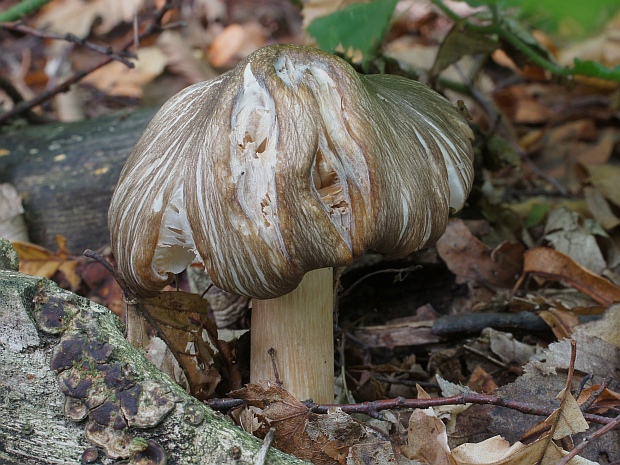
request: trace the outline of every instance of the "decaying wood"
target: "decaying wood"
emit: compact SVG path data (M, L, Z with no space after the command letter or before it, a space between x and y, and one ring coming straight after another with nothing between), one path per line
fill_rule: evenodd
M242 431L189 395L158 370L123 339L119 320L105 308L59 288L51 281L0 269L0 464L81 464L86 457L96 455L98 464L134 463L148 455L149 463L162 463L160 454L164 453L168 464L252 464L261 446L261 442ZM271 449L266 464L300 464L304 462Z
M107 227L107 213L111 197L122 167L134 144L156 111L150 109L123 115L73 123L60 123L41 126L34 126L0 135L0 183L11 182L22 196L31 241L56 251L55 235L60 234L67 238L67 244L70 250L79 255L86 248L96 249L109 243L109 235Z

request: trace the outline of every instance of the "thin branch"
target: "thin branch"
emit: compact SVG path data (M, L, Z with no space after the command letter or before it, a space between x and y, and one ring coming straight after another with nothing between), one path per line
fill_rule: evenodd
M275 435L276 428L272 426L263 441L263 444L254 459L253 465L264 465L266 461L267 456Z
M557 465L566 465L569 461L580 453L584 449L594 440L598 439L608 432L620 427L620 415L608 423L603 427L599 429L591 435L583 439L581 443L574 447L575 448L571 451L558 462Z
M589 410L596 401L602 394L607 388L611 382L613 378L611 376L606 378L600 385L595 392L592 393L586 401L582 404L580 408L581 408L582 412Z
M25 112L45 102L60 93L68 91L72 85L78 82L89 74L115 60L110 56L108 56L100 62L84 70L78 70L70 77L55 87L38 95L29 101L20 103L8 111L0 115L0 126L8 120ZM154 20L138 37L141 40L165 30L180 27L184 23L172 23L165 26L161 26L161 22L166 12L173 8L172 2L168 0L158 12ZM134 38L126 42L115 55L119 55L134 45Z
M0 29L31 35L39 38L57 40L62 40L76 44L95 52L109 57L124 64L130 68L134 68L135 64L125 58L135 58L136 55L126 50L121 50L117 55L113 50L111 46L101 46L88 41L75 35L70 33L64 34L58 34L51 32L47 32L32 28L20 23L8 23L4 24L0 24Z
M131 300L135 299L135 293L131 290L122 277L117 271L111 263L107 261L104 257L90 249L86 249L83 254L83 255L96 261L104 267L110 274L121 288L122 291L126 300Z
M377 275L387 273L397 273L397 281L403 281L405 278L401 276L403 272L408 274L408 273L416 270L422 267L419 265L414 265L409 267L396 269L397 268L384 269L375 271L367 274L363 276L353 283L350 287L343 291L339 297L341 299L349 295L355 287L368 278Z
M558 409L556 408L538 405L525 402L506 400L496 395L473 393L466 392L452 397L424 399L412 399L398 398L351 404L318 404L308 401L303 402L313 413L326 414L330 408L338 408L347 413L359 413L368 414L382 410L419 409L442 406L471 404L486 405L493 405L506 408L530 415L549 416ZM241 399L213 399L207 402L210 407L216 410L224 411L244 405L245 401ZM592 414L584 414L584 418L589 422L606 425L617 421L615 419Z

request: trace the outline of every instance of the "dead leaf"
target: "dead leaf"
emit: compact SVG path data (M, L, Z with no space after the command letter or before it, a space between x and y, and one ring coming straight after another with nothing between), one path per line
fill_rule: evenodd
M551 309L540 312L539 315L550 327L558 340L569 338L572 334L575 327L579 324L578 317L574 314L556 309Z
M522 256L524 248L521 243L502 243L494 250L475 237L463 221L458 220L450 223L441 239L436 243L437 250L440 256L446 263L451 272L457 276L457 282L462 283L470 281L481 281L492 286L507 288L513 286L521 272L522 262Z
M492 376L488 374L485 370L478 366L477 366L472 373L467 383L468 387L475 392L490 393L494 392L498 387L498 386Z
M56 239L58 246L57 252L52 252L38 245L16 241L11 243L18 254L20 260L19 271L32 276L40 276L52 279L56 273L61 273L64 278L69 284L72 291L78 290L81 280L76 271L78 264L76 257L72 256L66 247L66 240L63 236L57 235Z
M599 274L605 269L607 265L597 241L595 234L602 237L606 233L595 223L590 219L584 219L578 214L566 208L559 208L549 211L544 233L546 240L558 251L568 256L581 265L594 273Z
M437 418L433 408L427 409L418 409L414 410L410 418L408 432L407 445L402 447L403 455L409 459L413 460L417 460L423 463L435 465L455 465L456 461L452 457L448 444L448 439L445 426L443 422Z
M137 52L137 59L130 60L136 65L132 70L122 63L114 61L103 67L91 73L82 80L84 82L94 86L109 95L139 98L143 95L143 86L150 82L162 73L167 62L167 58L163 51L157 46L140 48Z
M485 35L473 32L470 29L464 28L462 24L456 23L445 37L441 44L432 68L429 72L429 77L432 79L439 75L444 69L458 61L466 55L487 55L491 53L499 47L499 42L490 39Z
M605 164L607 165L586 165L585 167L589 175L588 180L603 196L617 206L620 206L620 167L613 165Z
M611 230L620 225L620 218L613 212L604 196L595 188L587 186L584 189L584 195L591 213L595 220L606 230Z
M525 251L523 273L529 273L546 278L561 281L588 295L602 305L608 306L615 302L620 301L620 288L603 278L595 274L578 264L569 257L562 253L553 249L544 247L539 247Z
M155 328L173 354L185 374L191 391L194 396L202 400L213 397L215 390L222 378L218 370L226 366L222 363L221 354L218 358L206 333L218 334L214 324L208 317L208 303L198 295L181 292L162 292L157 297L139 299L137 305L139 313L147 317L147 322ZM228 372L227 376L233 376L233 372ZM174 373L170 374L175 377Z
M22 200L16 189L12 184L6 183L0 184L0 237L13 241L29 242L28 234L23 215L24 211L22 204Z
M96 20L100 22L94 27L97 33L105 34L122 22L130 23L144 3L144 0L90 0L86 2L79 0L57 0L47 5L43 12L36 21L37 27L44 27L51 31L64 34L70 33L82 38L87 36Z
M231 397L245 400L249 405L260 409L256 415L271 426L275 426L276 430L274 443L277 448L285 452L319 465L332 465L340 463L347 457L351 446L365 442L370 439L363 425L353 419L338 408L330 410L327 415L320 415L313 413L302 403L285 390L272 384L266 389L259 385L249 384L244 388L230 393Z
M596 398L587 412L595 413L601 415L607 413L611 409L618 409L620 406L620 393L613 391L606 387ZM580 394L577 400L578 404L581 406L593 395L600 389L600 385L596 384L583 390Z
M221 67L233 65L237 61L241 60L254 51L266 44L266 32L259 22L249 22L242 24L232 24L225 28L213 41L209 47L206 54L210 64L215 67Z
M579 332L589 336L599 338L616 347L620 348L620 304L613 304L605 312L601 320L587 323L578 327Z

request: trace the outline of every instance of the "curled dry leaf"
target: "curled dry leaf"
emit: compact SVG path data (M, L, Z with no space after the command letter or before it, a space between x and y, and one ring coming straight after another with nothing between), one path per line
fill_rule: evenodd
M302 403L285 390L272 384L266 389L259 385L249 384L244 388L231 393L231 397L243 399L255 409L259 422L276 428L274 445L280 450L319 465L333 465L341 463L349 463L346 458L350 455L352 446L370 442L376 442L376 438L369 435L364 426L339 409L330 410L326 416L313 413Z
M125 22L131 22L134 16L144 3L144 0L124 0L120 2L116 0L91 0L87 2L80 0L66 0L62 2L55 2L38 17L37 26L44 27L53 32L64 34L71 33L79 37L87 36L95 21L99 19L99 23L95 26L95 32L104 34L110 31L120 23Z
M217 334L217 330L213 322L207 317L208 309L208 303L198 295L181 292L163 292L156 297L139 299L137 306L141 313L147 315L148 322L153 325L172 352L187 378L190 390L195 397L203 400L212 397L221 378L216 361L216 354L205 335L205 328Z
M523 272L537 275L546 278L561 281L592 297L598 303L607 306L620 301L620 288L609 281L593 273L580 265L566 255L553 249L544 247L539 247L525 251Z
M79 261L66 249L66 240L63 236L57 235L56 237L58 248L57 252L52 252L38 245L16 241L12 243L13 247L18 254L20 260L19 271L32 276L42 276L50 279L58 273L69 283L71 290L76 291L81 284L81 279L75 271Z
M490 285L504 288L511 287L516 281L521 272L522 264L523 246L519 243L511 243L505 242L493 249L475 237L463 221L459 220L449 223L445 233L437 243L437 251L448 267L457 277L457 282L462 283L471 281L476 282L481 281Z

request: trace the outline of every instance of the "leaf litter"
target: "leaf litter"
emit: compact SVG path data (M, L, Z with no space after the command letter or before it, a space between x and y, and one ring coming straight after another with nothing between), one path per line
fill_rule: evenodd
M473 91L465 99L474 121L486 133L478 150L480 176L464 216L453 221L436 247L399 261L369 255L348 269L340 270L339 336L341 343L336 356L344 370L338 378L343 398L371 402L358 413L346 413L336 405L321 415L277 386L243 385L248 354L243 335L249 325L247 302L220 294L190 273L181 277L179 288L213 296L208 302L176 291L137 304L150 321L145 349L152 361L196 396L206 401L226 394L245 403L227 412L244 429L262 438L275 425L274 446L315 463L554 464L599 427L591 415L613 418L619 406L620 247L619 88L607 82L578 78L569 83L555 80L498 41L485 42L482 37L449 22L427 3L401 1L382 47L409 72L415 71L432 83L452 79ZM164 100L177 88L214 76L267 42L302 42L300 19L261 2L267 12L258 23L245 9L254 12L255 4L242 2L228 10L221 0L203 0L184 12L172 11L169 20L187 20L186 30L164 33L138 50L138 67L129 73L118 61L89 76L89 85L108 97L148 100L152 94ZM35 17L34 25L96 38L114 45L131 36L135 12L144 10L143 1L127 2L124 9L108 8L109 0L94 0L76 10L75 1L52 2ZM24 271L52 278L101 301L121 315L123 304L119 286L94 272L97 265L74 256L60 237L58 251L52 252L30 244L16 244ZM540 40L564 64L593 58L610 67L620 65L616 16L599 36L565 47L555 44L553 37L537 32L526 40L538 48ZM484 403L375 411L372 403L402 397L429 401L465 392L482 393L529 405L535 414ZM620 439L617 429L597 438L569 464L620 461ZM53 76L41 77L40 62L34 61L10 75L34 93ZM356 2L308 1L301 8L305 24ZM439 324L446 316L460 319L462 327L438 334ZM76 50L68 65L78 68L93 62L93 58ZM524 312L532 316L526 325L502 320ZM105 114L111 99L92 105L92 115ZM379 45L369 36L362 53L374 53ZM361 56L354 45L338 49L354 58ZM577 342L576 359L571 363L570 339ZM232 342L220 340L226 329L234 333ZM364 276L370 276L348 294L344 292ZM556 409L544 414L536 406ZM443 88L452 101L453 90Z

